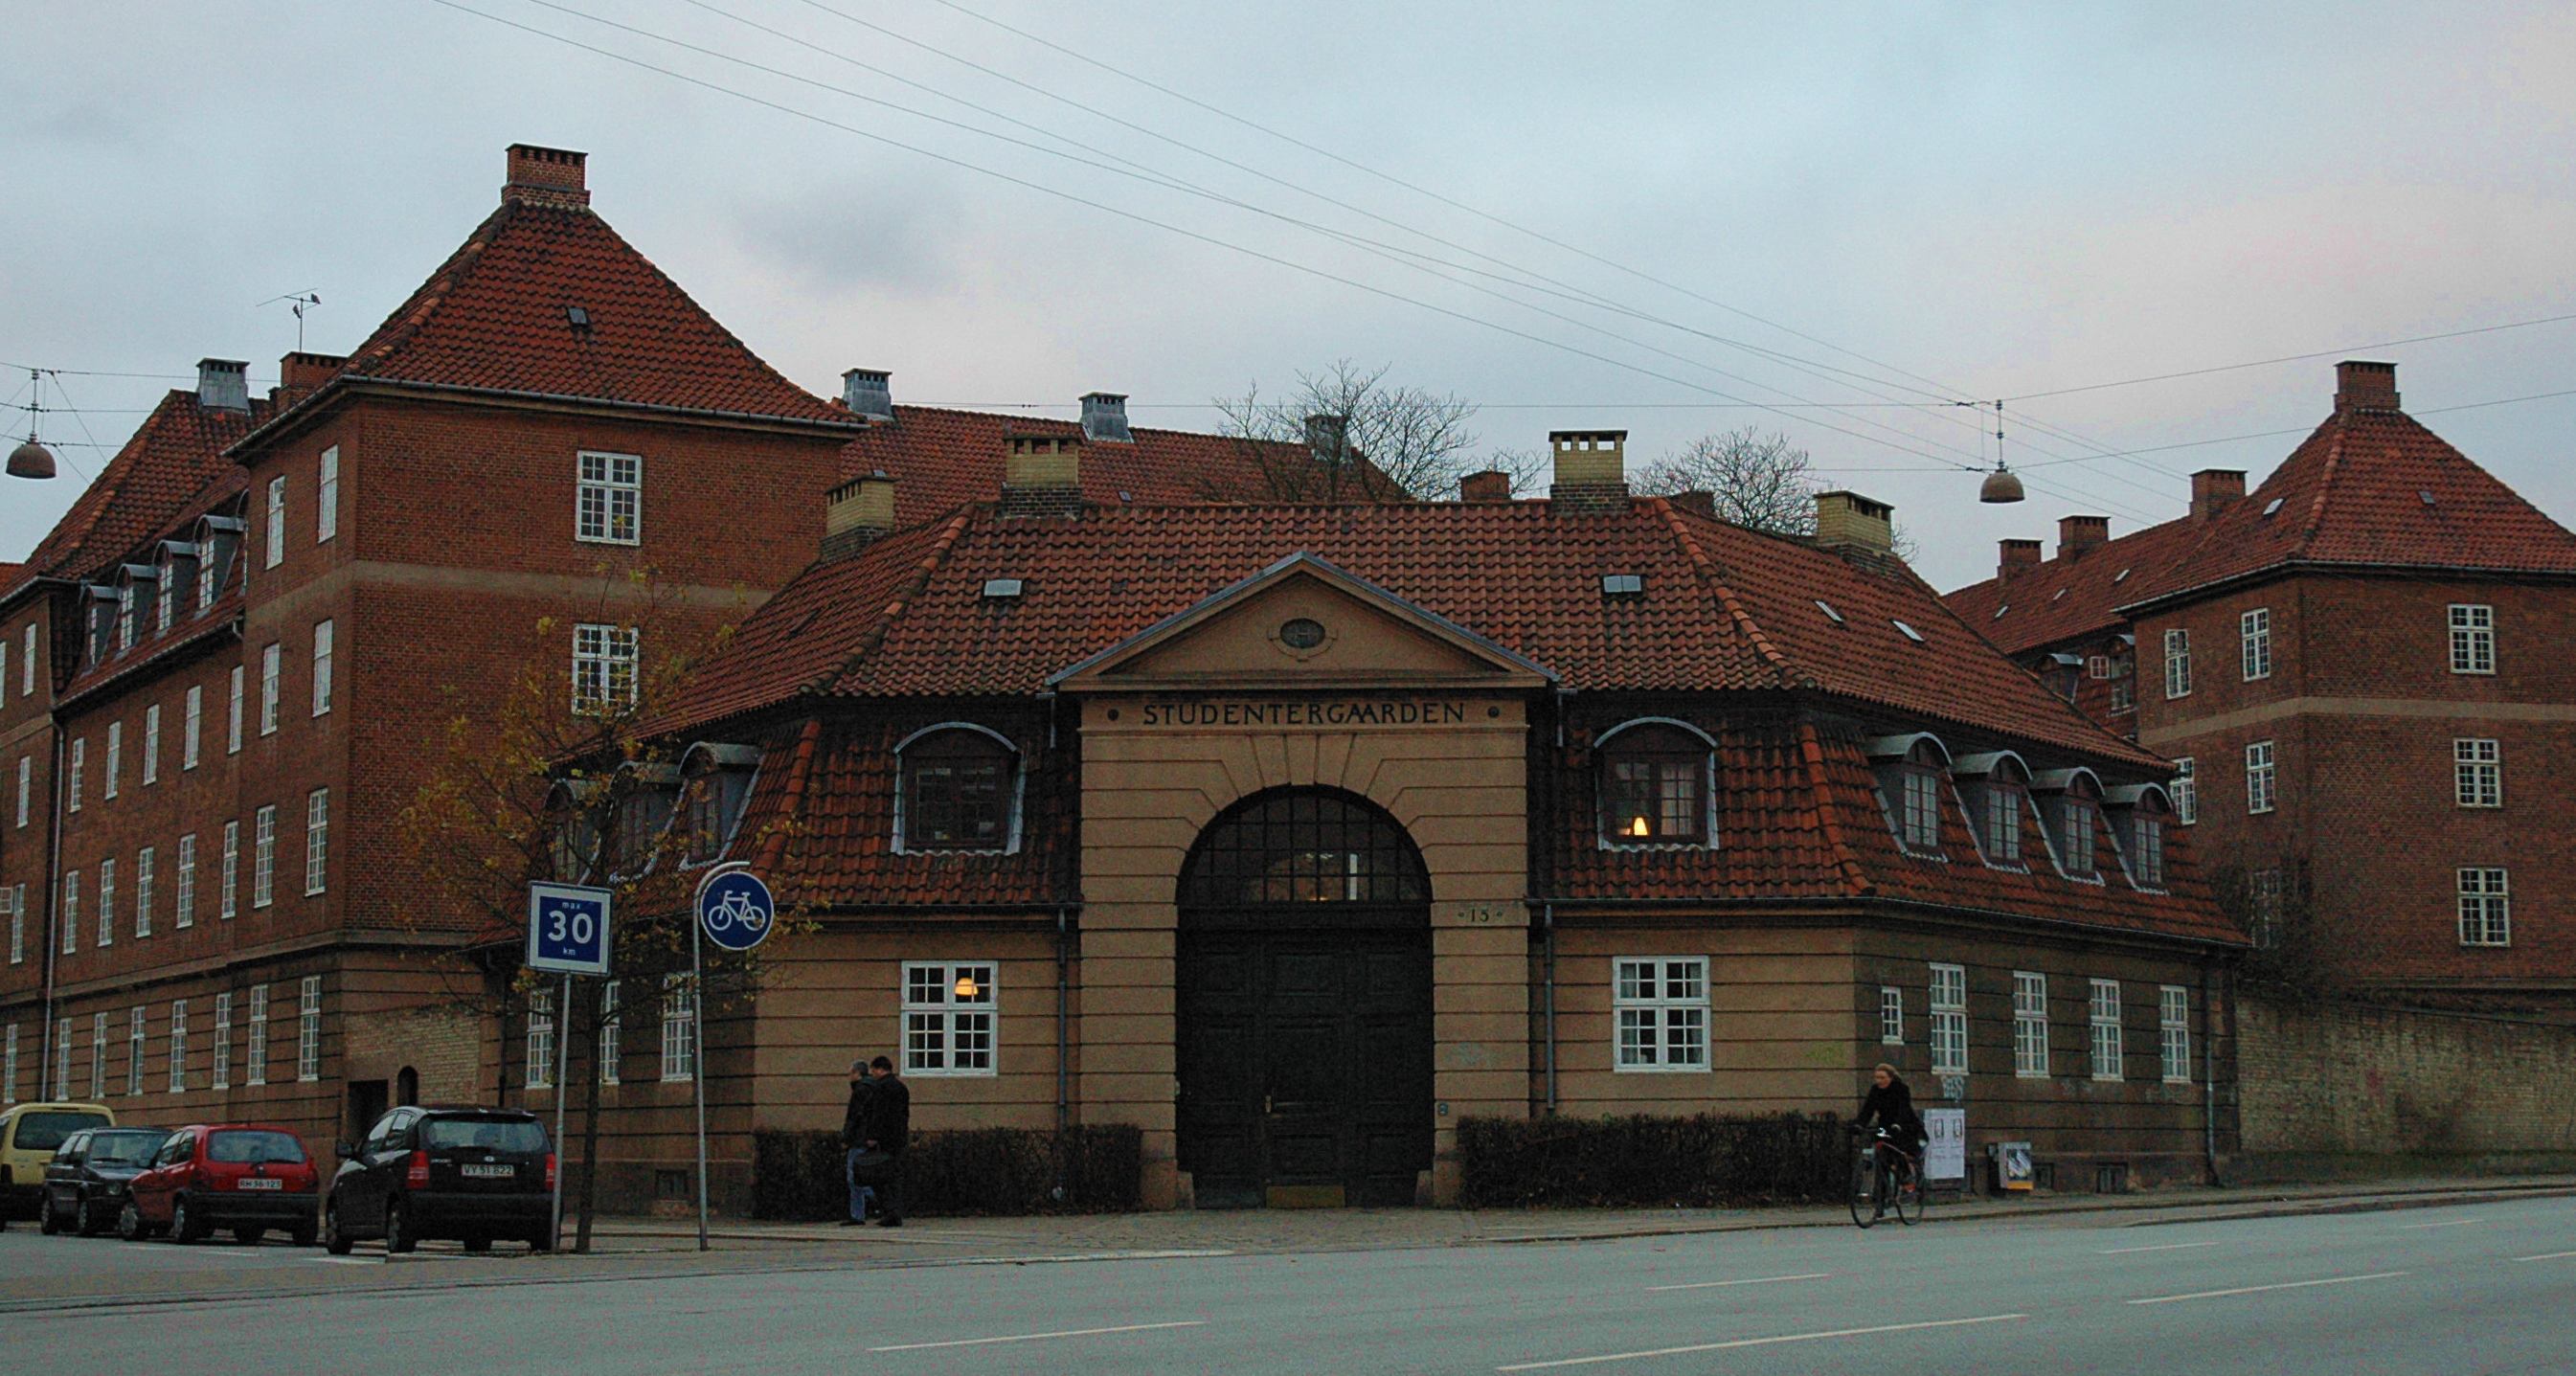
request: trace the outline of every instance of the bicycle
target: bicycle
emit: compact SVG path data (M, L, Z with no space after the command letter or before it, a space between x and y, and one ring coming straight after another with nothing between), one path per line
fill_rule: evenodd
M1872 1226L1879 1218L1892 1211L1903 1226L1912 1226L1922 1215L1923 1199L1919 1167L1913 1155L1898 1144L1890 1130L1881 1126L1859 1143L1854 1159L1853 1184L1848 1203L1854 1223L1863 1230Z

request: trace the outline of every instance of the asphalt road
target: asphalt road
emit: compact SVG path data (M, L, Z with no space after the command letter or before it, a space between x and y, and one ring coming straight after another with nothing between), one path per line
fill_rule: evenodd
M2457 1207L2147 1226L2103 1214L1852 1230L1800 1229L1564 1244L1036 1264L755 1270L670 1275L637 1260L325 1260L310 1248L137 1245L43 1237L13 1226L0 1240L0 1282L118 1274L125 1304L18 1310L1 1319L18 1370L147 1370L182 1362L192 1374L332 1370L769 1373L1234 1372L1996 1373L2564 1373L2576 1371L2576 1199L2528 1199ZM244 1299L130 1303L207 1268L237 1276ZM352 1293L337 1281L398 1271L416 1285Z

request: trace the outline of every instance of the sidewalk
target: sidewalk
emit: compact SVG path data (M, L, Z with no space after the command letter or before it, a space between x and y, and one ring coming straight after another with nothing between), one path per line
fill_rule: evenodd
M1748 1209L1579 1210L1216 1210L1052 1217L913 1219L902 1229L720 1219L711 1221L710 1242L722 1251L769 1250L798 1261L844 1256L856 1265L1065 1261L1094 1259L1425 1248L1598 1240L1675 1234L1852 1225L1841 1207L1796 1206ZM2189 1188L2123 1195L2062 1194L2016 1199L1973 1198L1931 1206L1927 1221L2015 1217L2052 1218L2087 1226L2133 1226L2212 1219L2407 1208L2525 1197L2576 1195L2576 1175L2393 1180L2243 1188ZM619 1217L600 1220L593 1245L602 1254L695 1250L694 1219Z

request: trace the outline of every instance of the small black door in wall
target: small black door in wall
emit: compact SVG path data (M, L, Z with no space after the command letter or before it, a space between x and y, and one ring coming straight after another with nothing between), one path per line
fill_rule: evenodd
M1426 880L1418 854L1394 820L1360 799L1314 789L1259 794L1211 824L1184 868L1178 976L1179 1155L1201 1206L1409 1204L1433 1153L1431 970Z

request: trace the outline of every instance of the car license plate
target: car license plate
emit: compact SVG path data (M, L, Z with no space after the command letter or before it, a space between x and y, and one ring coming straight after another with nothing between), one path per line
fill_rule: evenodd
M238 1181L237 1188L243 1190L281 1190L283 1182L278 1178L248 1177Z
M508 1179L515 1177L515 1168L508 1164L465 1164L460 1167L462 1175L468 1178Z

